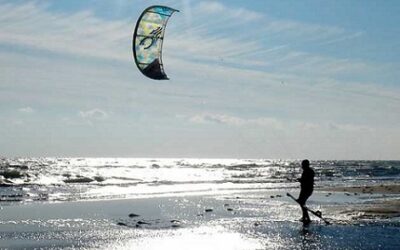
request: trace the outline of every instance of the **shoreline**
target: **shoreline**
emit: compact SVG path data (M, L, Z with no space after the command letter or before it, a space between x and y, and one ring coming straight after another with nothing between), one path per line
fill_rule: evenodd
M315 191L336 192L342 192L364 194L400 194L400 184L381 184L377 185L372 185L356 186L336 187L332 187L316 188Z

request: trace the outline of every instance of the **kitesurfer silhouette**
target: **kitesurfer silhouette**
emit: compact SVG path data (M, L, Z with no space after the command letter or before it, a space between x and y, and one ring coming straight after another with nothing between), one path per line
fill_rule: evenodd
M307 199L312 195L314 183L314 176L315 174L313 170L310 166L310 162L306 159L304 160L303 160L301 164L303 171L301 176L302 177L297 180L300 182L301 189L298 200L296 201L301 205L302 211L302 217L301 221L305 224L307 224L311 221L307 210L305 207Z

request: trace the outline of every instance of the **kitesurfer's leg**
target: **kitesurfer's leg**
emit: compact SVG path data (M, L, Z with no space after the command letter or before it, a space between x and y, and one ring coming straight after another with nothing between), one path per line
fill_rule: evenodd
M311 190L311 192L307 190L302 189L300 193L299 197L297 200L299 203L301 207L302 211L302 217L301 221L306 224L307 224L311 221L307 210L305 207L306 202L309 197L311 196L312 192Z
M311 221L307 210L304 206L301 207L302 211L302 217L301 221L305 224L307 224Z

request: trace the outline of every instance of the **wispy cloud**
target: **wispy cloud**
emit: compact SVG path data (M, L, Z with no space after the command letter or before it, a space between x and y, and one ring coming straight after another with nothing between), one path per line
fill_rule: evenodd
M183 22L179 22L179 16L172 18L178 20L168 29L164 54L170 57L178 57L186 61L200 61L235 65L239 67L260 67L264 70L286 69L297 72L308 72L312 71L321 75L326 74L330 75L354 69L367 68L359 62L346 59L336 59L321 55L316 55L291 49L291 45L312 40L321 43L330 43L359 36L361 32L352 33L338 27L324 26L287 20L279 20L273 19L266 14L241 8L228 7L219 2L209 1L201 1L193 5L190 11L197 14L191 17L192 25L186 26ZM91 11L82 11L71 14L51 13L46 5L36 2L29 2L22 4L0 4L0 12L8 14L0 16L0 43L44 50L62 54L110 59L131 63L132 59L130 48L131 34L133 27L132 19L106 20L98 18ZM279 38L284 40L285 44L276 44L277 33Z
M192 117L189 119L191 122L198 123L216 123L229 125L234 126L253 126L251 125L260 126L270 126L278 129L282 127L282 126L281 122L276 119L272 118L265 118L246 119L235 116L228 115L224 114L220 114L204 113L205 114L200 114Z
M102 122L105 122L109 117L109 113L108 113L103 110L98 108L93 109L77 111L77 115L73 116L65 114L56 122L60 122L62 125L66 125L72 127L76 127L89 126L91 127Z
M106 120L104 119L108 118L108 114L104 111L100 109L95 108L95 109L88 110L84 111L79 111L78 116L84 119L93 120Z
M352 34L345 34L344 36L340 36L331 40L325 41L320 43L319 45L325 45L337 43L350 40L361 37L364 35L364 32L360 31Z
M196 7L195 6L196 11L198 11L202 14L207 14L222 15L225 17L230 17L228 18L240 19L241 22L246 21L254 21L262 19L264 15L261 13L255 11L251 11L244 8L230 8L226 6L219 2L211 1L203 1L199 3L198 3Z
M372 132L375 130L370 127L361 125L347 124L328 123L326 126L328 128L332 130L338 131L359 132L364 131L368 132Z
M297 38L308 41L315 40L322 40L329 39L333 37L337 37L349 33L343 29L332 26L326 26L315 24L298 22L290 20L268 20L263 30L267 31L270 35L278 34L285 37Z
M34 113L35 111L34 109L28 106L29 107L23 107L18 109L18 111L22 113L29 114Z
M40 4L34 1L22 4L0 4L0 12L6 14L0 16L0 43L14 45L25 46L29 48L39 49L64 54L68 54L122 60L129 58L121 45L130 38L131 27L126 20L109 22L98 18L90 11L83 11L69 15L52 13L46 9L46 5Z
M208 1L196 3L190 11L196 13L191 19L191 23L189 27L175 23L174 27L169 29L165 53L170 57L178 57L188 61L202 61L206 63L213 63L224 64L242 68L252 68L256 67L264 71L271 71L285 73L306 74L310 76L316 75L330 77L350 72L358 74L367 73L374 67L362 61L346 58L338 58L313 52L307 52L307 48L314 45L329 44L354 39L362 36L365 32L355 31L348 31L340 27L301 22L293 20L285 20L273 18L264 13L224 5L219 2Z
M293 130L298 133L303 130L308 131L319 131L323 130L327 131L329 130L339 132L371 132L375 131L371 127L364 125L328 122L315 123L311 122L307 122L292 120L286 120L286 121L272 117L245 118L237 116L225 114L209 113L202 113L187 118L190 122L200 124L217 124L238 127L259 127L263 129L269 128L270 129L289 130Z

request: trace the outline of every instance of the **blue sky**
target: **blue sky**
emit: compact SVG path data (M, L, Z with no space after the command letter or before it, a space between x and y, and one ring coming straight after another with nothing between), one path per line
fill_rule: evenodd
M39 1L0 1L0 156L63 156L146 157L271 158L348 159L400 159L400 70L400 27L400 3L396 1L201 1L180 0L160 1L81 1L75 0ZM171 18L166 31L163 53L163 59L170 81L156 81L145 78L134 65L131 48L132 31L142 10L153 4L166 5L181 10Z

